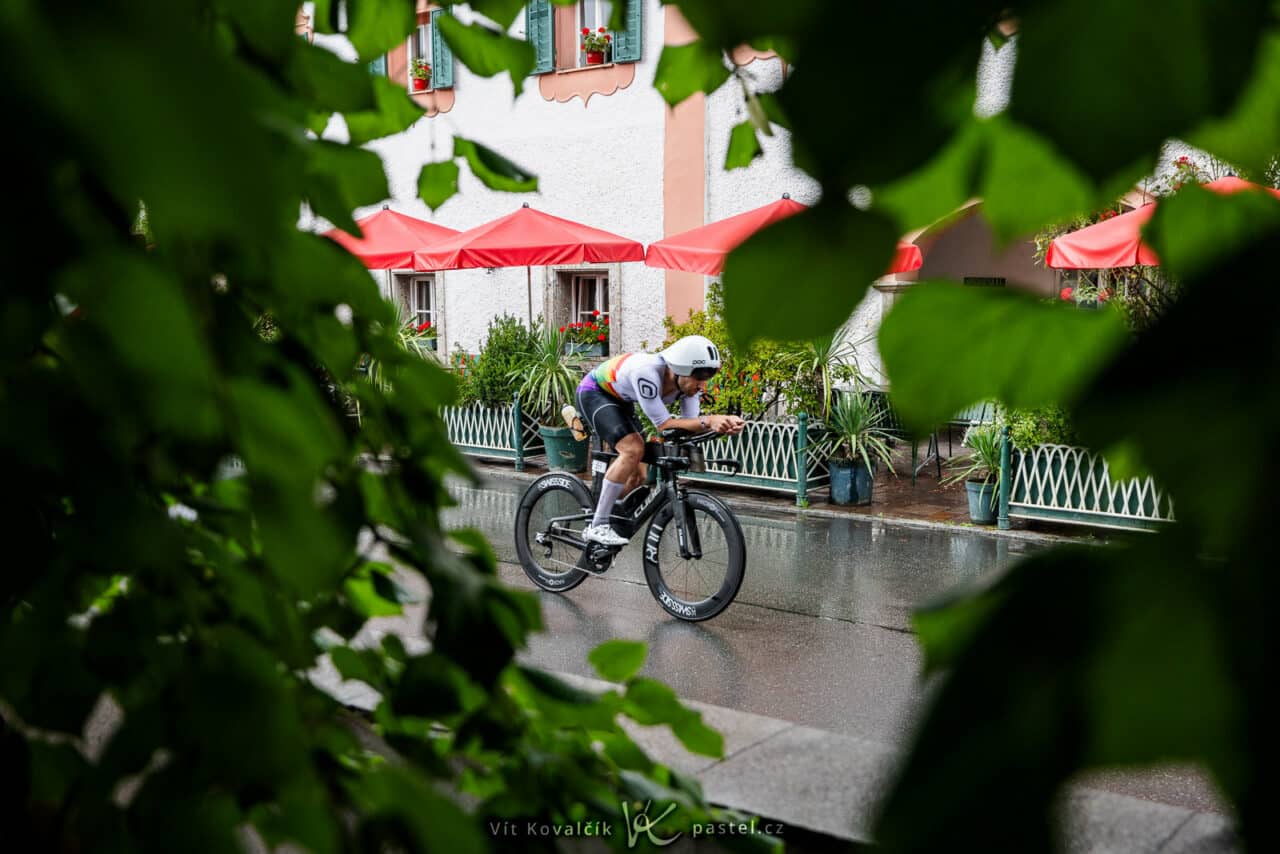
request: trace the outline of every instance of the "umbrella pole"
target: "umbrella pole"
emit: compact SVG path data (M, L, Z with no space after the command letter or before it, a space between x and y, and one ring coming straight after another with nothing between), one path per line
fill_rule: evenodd
M526 265L527 277L527 287L528 309L528 324L530 329L533 330L532 319L532 298L531 294L532 290L531 285L531 265Z

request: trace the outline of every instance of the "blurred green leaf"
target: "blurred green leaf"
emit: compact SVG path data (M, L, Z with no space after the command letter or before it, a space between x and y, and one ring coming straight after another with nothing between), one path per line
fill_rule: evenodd
M510 37L504 32L492 29L479 23L467 25L463 24L451 15L440 15L434 18L444 37L456 55L473 73L485 77L491 77L503 71L508 71L517 95L521 90L525 80L533 70L536 62L533 46L528 41Z
M978 195L979 180L988 149L988 124L974 120L963 126L934 158L912 173L886 186L874 189L874 205L896 219L904 233L933 224L953 214L967 202Z
M1065 160L1044 139L1004 118L997 117L989 122L986 129L989 142L988 159L981 190L983 216L990 225L998 241L1006 244L1016 238L1026 237L1045 225L1063 221L1074 215L1088 211L1091 206L1090 184L1086 176ZM1036 193L1028 194L1026 188L1035 185Z
M1280 33L1273 29L1264 33L1258 54L1255 72L1230 113L1223 118L1207 122L1185 136L1189 142L1241 167L1254 176L1266 175L1280 149Z
M678 105L696 92L711 93L720 87L729 77L731 72L720 50L702 41L696 41L685 45L664 45L655 72L654 86L670 106Z
M294 23L298 10L296 4L288 0L223 0L219 7L234 20L237 30L256 52L275 60L282 60L299 46L300 41L293 33Z
M1111 311L1088 312L1060 305L1043 305L1022 294L929 282L912 288L899 299L882 323L878 343L892 387L894 406L907 426L926 432L976 401L996 399L1011 407L1026 408L1074 400L1085 386L1126 343L1126 332L1118 314ZM1008 353L1018 353L1018 359L1008 359Z
M749 166L755 158L763 153L756 135L755 125L749 120L735 125L731 132L724 168L730 170Z
M453 140L455 156L461 156L466 160L474 175L489 188L509 192L537 192L538 178L489 148L466 138L455 136Z
M307 171L308 198L315 212L346 232L354 233L358 230L350 213L354 209L378 202L388 197L389 193L382 160L375 152L318 140L308 146L309 161Z
M1160 202L1144 231L1144 236L1156 251L1163 266L1179 277L1197 277L1217 266L1269 233L1274 233L1280 226L1280 199L1260 190L1223 195L1195 186L1190 186Z
M859 211L837 202L826 203L762 229L731 253L725 266L725 315L731 334L740 346L756 339L802 340L830 332L854 311L871 282L887 270L898 238L895 227L879 213ZM786 288L787 300L777 298L781 287ZM795 258L805 258L803 268L796 268Z
M344 646L338 646L329 651L330 658L343 679L360 681L376 688L383 683L383 668L378 653L367 650L357 650Z
M1140 157L1153 157L1164 141L1192 129L1202 116L1224 115L1233 106L1254 68L1272 4L1266 0L1172 0L1161 8L1158 27L1153 27L1149 9L1131 5L1120 9L1101 0L1059 0L1029 8L1020 16L1018 58L1009 111L1014 118L1044 136L1095 180L1103 180ZM1079 58L1064 75L1063 57Z
M302 44L290 54L290 63L285 70L289 81L309 104L323 111L326 116L334 112L356 112L374 109L376 105L373 78L364 64L346 62L329 50L311 45Z
M588 659L602 679L613 682L624 682L636 674L643 666L647 653L647 645L642 642L617 639L600 644L589 653Z
M468 4L471 8L487 17L504 30L510 27L518 14L526 7L526 0L469 0Z
M424 164L420 173L418 183L419 196L429 209L436 210L458 192L459 167L454 161L448 160Z
M346 2L348 21L347 35L357 52L359 60L366 63L400 44L414 29L417 22L413 4L399 2L374 2L367 0L352 2Z
M359 146L373 140L401 132L409 127L422 116L423 110L414 102L405 89L386 78L372 77L376 108L372 110L349 111L344 113L351 145Z

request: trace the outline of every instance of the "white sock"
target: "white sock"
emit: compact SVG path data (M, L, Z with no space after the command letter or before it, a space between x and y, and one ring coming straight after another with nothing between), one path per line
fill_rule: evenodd
M604 478L601 491L601 495L592 521L592 526L607 525L613 508L617 500L620 496L625 486L625 482L614 482Z

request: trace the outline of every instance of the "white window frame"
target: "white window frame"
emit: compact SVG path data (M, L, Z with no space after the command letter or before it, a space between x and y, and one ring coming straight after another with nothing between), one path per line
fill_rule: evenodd
M405 277L402 281L403 285L402 300L406 308L407 317L414 327L419 326L425 321L430 321L433 328L438 328L438 323L434 284L434 275Z
M430 22L419 24L407 40L407 50L406 85L409 90L413 91L413 66L415 58L424 58L433 71L432 76L428 81L427 91L434 89L434 64L432 60L432 43L431 28Z
M580 39L582 28L588 28L594 31L601 26L607 27L612 9L612 2L626 2L626 0L579 0L577 7L577 26L575 33ZM576 54L577 58L575 67L587 67L585 51L580 49ZM588 12L589 8L593 14L594 20L588 24ZM612 48L605 64L612 64ZM613 31L608 30L611 36Z
M570 277L569 312L571 322L601 322L609 316L608 305L609 279L607 271L575 273ZM597 317L592 312L597 309L601 312Z

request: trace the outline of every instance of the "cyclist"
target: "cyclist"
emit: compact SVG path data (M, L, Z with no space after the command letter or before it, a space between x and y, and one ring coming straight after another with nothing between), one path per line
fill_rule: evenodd
M577 388L578 410L594 432L618 454L605 473L600 497L590 526L583 531L584 539L611 546L624 546L628 540L615 532L608 522L617 498L639 485L645 443L635 409L636 403L659 431L676 428L692 431L713 430L722 434L738 434L746 424L735 415L700 415L700 401L707 382L722 366L718 348L707 337L692 335L679 339L657 354L629 353L609 359L587 373ZM667 405L679 398L681 417L672 417Z

